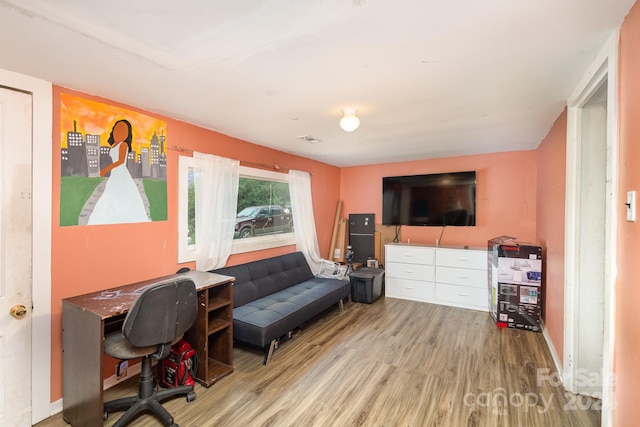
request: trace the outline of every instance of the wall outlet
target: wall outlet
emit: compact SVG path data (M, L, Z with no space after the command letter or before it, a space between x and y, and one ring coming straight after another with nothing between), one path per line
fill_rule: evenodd
M129 362L125 360L120 362L116 365L116 377L123 377L127 375L128 363Z
M626 215L626 220L631 222L636 221L636 191L629 191L628 193L627 191L627 195L626 208L627 206Z

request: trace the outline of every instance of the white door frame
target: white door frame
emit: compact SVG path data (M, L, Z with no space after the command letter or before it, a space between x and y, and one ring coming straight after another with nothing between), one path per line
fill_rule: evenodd
M564 340L563 381L567 391L576 392L580 376L575 361L577 346L577 314L579 307L577 303L576 281L578 277L579 268L577 264L579 245L579 232L578 215L580 203L580 147L582 124L582 109L601 86L603 82L607 81L607 182L606 189L607 193L604 265L604 322L602 384L602 426L611 426L614 399L613 376L615 326L615 300L617 208L619 135L618 125L619 87L618 77L619 57L619 33L617 29L607 40L567 102L568 113L567 120L567 137L565 227Z
M52 196L52 83L0 69L0 85L9 88L31 93L33 102L32 143L33 154L32 165L32 212L33 233L32 256L32 353L32 424L51 416L51 242Z

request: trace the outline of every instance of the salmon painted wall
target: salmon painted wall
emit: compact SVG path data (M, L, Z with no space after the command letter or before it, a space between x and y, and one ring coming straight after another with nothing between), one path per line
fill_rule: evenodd
M566 108L557 119L549 132L540 145L537 151L537 222L537 243L543 247L545 286L543 316L546 330L549 335L557 357L562 363L563 353L564 325L564 243L565 209L566 151L567 115Z
M388 176L421 174L475 170L477 183L476 196L476 227L447 227L444 231L441 244L448 245L478 247L486 247L488 239L502 235L511 235L523 241L534 242L536 223L536 150L433 159L343 168L341 172L341 183L340 197L343 201L343 216L347 218L350 213L374 213L376 224L382 224L382 177ZM401 241L406 243L408 239L413 243L434 244L442 231L441 227L402 226L400 236Z
M640 301L640 287L638 283L638 259L640 255L640 222L626 222L625 209L618 209L618 255L616 292L615 385L616 404L614 426L636 426L640 417L639 393L640 377L640 332L638 316L638 301ZM620 43L620 157L618 200L626 202L626 192L633 190L640 191L640 78L640 5L636 3L621 26Z
M139 281L176 272L181 265L195 268L195 263L177 264L177 219L178 157L181 152L167 150L168 220L141 224L59 227L60 209L60 94L65 93L126 108L159 118L167 122L167 144L245 161L266 164L276 164L284 168L288 167L310 172L317 234L321 253L328 253L339 192L340 173L338 168L297 156L263 147L233 138L183 122L63 88L54 86L53 98L52 257L52 371L51 392L52 402L62 398L62 369L61 300L67 297ZM285 247L233 256L229 260L229 265L282 254L294 251L296 246ZM104 368L106 376L112 375L115 371L108 366Z

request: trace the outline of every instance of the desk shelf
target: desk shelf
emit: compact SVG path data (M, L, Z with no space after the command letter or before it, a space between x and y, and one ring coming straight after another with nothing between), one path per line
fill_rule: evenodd
M219 319L213 319L209 321L208 328L209 335L224 329L230 326L231 322Z
M220 298L211 298L209 299L208 310L212 311L222 307L225 307L229 305L229 301L228 299Z
M217 360L210 358L208 363L209 367L209 380L213 383L225 376L229 374L230 370L232 371L233 367L220 362Z
M198 314L193 327L185 334L185 338L189 341L198 355L199 363L196 380L207 388L233 371L232 354L233 356L232 307L233 278L229 280L198 292Z

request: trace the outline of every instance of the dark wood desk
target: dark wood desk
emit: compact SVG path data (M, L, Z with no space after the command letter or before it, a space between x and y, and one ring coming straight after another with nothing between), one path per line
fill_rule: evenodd
M63 338L63 419L74 426L98 426L103 424L103 374L104 334L121 329L126 313L146 287L180 277L188 277L195 282L198 293L198 314L195 324L185 335L198 354L200 362L196 380L207 386L233 371L232 358L232 285L235 278L207 272L191 271L184 273L171 275L110 289L64 299L62 316Z

